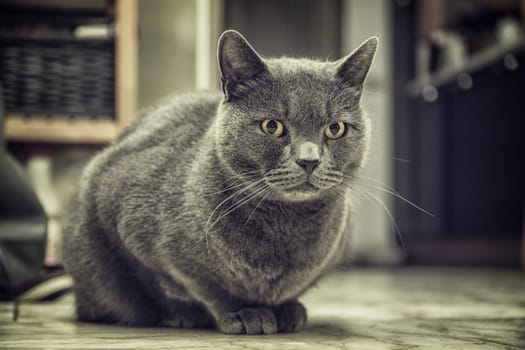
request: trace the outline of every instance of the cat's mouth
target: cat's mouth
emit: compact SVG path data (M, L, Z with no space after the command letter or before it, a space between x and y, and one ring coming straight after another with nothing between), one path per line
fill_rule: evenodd
M321 189L316 186L309 181L305 181L305 182L287 189L279 191L281 194L282 198L286 200L295 202L300 201L304 201L313 200L319 196Z
M266 184L271 188L275 190L275 194L287 200L296 201L311 200L317 198L326 190L341 182L336 180L336 173L331 174L331 176L316 173L308 175L303 172L295 172L278 169L280 170L275 170L265 175Z
M298 201L311 200L317 198L321 190L321 189L310 182L306 180L305 182L287 189L281 191L282 196L286 199L292 201Z
M301 184L288 189L289 192L297 192L312 193L316 193L321 189L309 181L306 181Z

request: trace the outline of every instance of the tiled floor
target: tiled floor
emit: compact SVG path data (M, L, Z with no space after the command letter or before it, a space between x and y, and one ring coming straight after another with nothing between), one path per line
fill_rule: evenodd
M515 270L491 270L427 268L407 268L403 269L356 269L331 275L320 283L319 287L311 291L303 300L309 312L309 323L305 331L295 334L283 334L268 336L227 336L214 331L159 328L145 329L76 323L72 321L71 295L58 302L20 305L18 322L12 322L13 303L0 303L0 349L235 349L460 349L525 349L525 273Z

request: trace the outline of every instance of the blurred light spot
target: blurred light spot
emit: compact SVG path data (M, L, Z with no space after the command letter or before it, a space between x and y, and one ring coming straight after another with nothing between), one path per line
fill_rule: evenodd
M434 86L430 85L425 85L422 89L422 96L425 101L430 103L434 102L438 99L439 95L438 91L437 90Z
M503 62L505 67L509 70L513 71L517 69L519 65L518 66L518 62L515 57L515 56L511 54L508 54L504 56Z
M472 88L473 82L472 78L469 74L465 73L460 73L457 78L457 83L460 89L465 90L469 90Z

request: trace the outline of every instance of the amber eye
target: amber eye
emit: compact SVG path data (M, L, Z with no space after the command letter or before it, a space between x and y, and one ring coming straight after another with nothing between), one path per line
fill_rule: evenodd
M337 139L341 137L345 134L346 127L345 123L341 122L337 122L330 125L325 129L325 135L330 139Z
M261 124L261 128L265 134L266 134L271 137L276 138L277 138L283 135L284 131L284 127L282 123L278 121L271 119L265 119Z

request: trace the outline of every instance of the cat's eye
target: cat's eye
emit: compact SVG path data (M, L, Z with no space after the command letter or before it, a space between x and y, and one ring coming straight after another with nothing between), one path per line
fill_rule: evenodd
M265 119L261 124L261 128L265 134L266 134L271 137L276 138L280 137L283 135L284 131L284 127L282 123L278 121L271 119Z
M341 137L345 134L346 128L346 126L344 122L338 122L336 123L330 124L325 130L325 135L330 139L337 139Z

